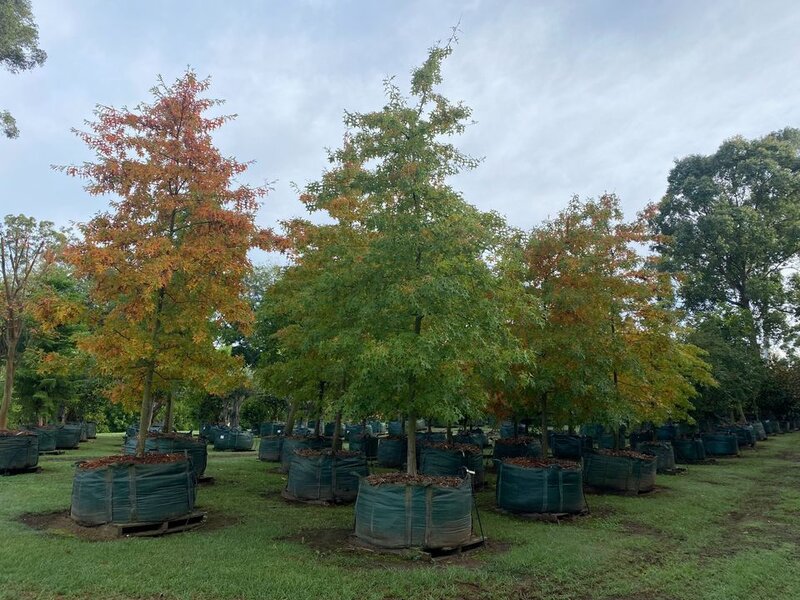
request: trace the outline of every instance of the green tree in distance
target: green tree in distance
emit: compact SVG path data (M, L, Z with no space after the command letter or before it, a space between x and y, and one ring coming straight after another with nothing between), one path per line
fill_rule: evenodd
M690 311L703 312L733 307L740 311L743 318L751 322L749 337L765 356L773 342L783 340L792 321L786 318L798 310L791 302L791 274L797 272L800 249L800 130L788 128L753 140L736 137L725 141L713 155L692 155L677 161L669 176L667 193L651 213L650 224L657 236L653 247L663 255L662 267L679 277L681 297Z
M0 64L13 74L32 69L43 64L47 57L46 53L38 47L39 39L37 26L33 19L30 0L3 0L0 4ZM0 127L6 137L11 138L18 138L19 132L14 117L6 110L0 110Z

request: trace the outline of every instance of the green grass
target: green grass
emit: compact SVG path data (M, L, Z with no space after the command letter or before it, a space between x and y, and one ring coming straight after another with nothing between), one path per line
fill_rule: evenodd
M588 495L592 515L562 524L530 522L494 513L493 490L480 493L479 504L490 547L459 557L428 563L417 555L399 556L375 554L347 546L345 533L353 524L353 507L322 507L287 504L278 496L286 480L250 454L210 453L207 474L216 478L216 484L199 488L198 508L209 512L209 524L199 529L160 538L136 538L99 542L84 541L67 532L33 530L18 520L23 513L67 510L75 459L118 452L122 436L104 435L62 456L41 457L42 473L0 478L0 598L17 600L89 598L104 599L162 598L211 599L283 598L368 599L411 598L642 599L766 600L800 598L800 434L788 434L771 439L737 459L720 460L716 465L690 467L686 475L658 477L658 491L642 497Z

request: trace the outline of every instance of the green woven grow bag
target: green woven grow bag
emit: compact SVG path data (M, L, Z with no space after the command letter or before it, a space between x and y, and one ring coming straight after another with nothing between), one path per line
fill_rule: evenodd
M669 424L660 426L656 430L656 439L659 441L671 441L676 439L679 433L679 429L677 425Z
M78 425L68 425L59 426L56 438L56 449L73 449L78 447L79 445L81 434L81 427Z
M379 466L389 468L399 468L406 462L407 446L407 441L403 438L390 437L388 438L380 438L377 449L377 462Z
M38 450L39 454L55 451L58 433L58 429L54 427L40 426L28 426L27 430L36 434L38 439Z
M24 431L8 431L0 433L0 473L5 473L28 469L30 469L37 466L39 457L38 436L34 432Z
M349 450L352 452L360 452L368 459L375 459L377 456L379 442L379 438L368 435L364 435L357 433L351 433L349 437L348 444Z
M762 441L767 439L767 433L764 426L762 422L758 421L752 423L754 433L757 441Z
M583 478L581 468L565 468L556 464L537 468L517 465L506 462L500 462L497 467L496 502L499 508L516 513L581 513L586 507L583 490Z
M736 456L739 452L739 445L736 435L723 433L724 434L706 434L702 436L704 447L707 455L714 456Z
M96 422L88 421L85 423L86 427L87 435L88 439L97 439L97 426Z
M404 434L405 432L403 423L399 421L390 421L388 424L388 434L391 436L399 436Z
M258 455L259 460L270 462L279 462L281 458L281 450L284 438L279 436L269 436L261 438L259 446Z
M575 436L567 434L552 433L550 440L552 453L554 457L571 459L576 460L580 459L582 455L592 450L592 439L584 436Z
M361 483L355 507L355 534L361 540L382 548L400 548L421 547L431 549L458 547L469 541L472 534L472 491L468 478L458 487L394 483L374 485L364 478Z
M672 442L676 457L676 462L683 463L691 463L706 460L706 454L704 444L701 439L679 439Z
M68 426L78 427L80 432L79 437L79 442L84 442L88 441L88 430L87 426L85 422L72 422L65 424Z
M444 448L440 446L426 445L419 448L419 472L424 475L437 476L465 476L463 469L467 469L474 472L473 479L473 485L482 487L485 477L482 451L478 446L466 445L459 447Z
M263 437L280 435L282 433L285 426L281 423L273 422L266 422L260 424L259 431L260 436Z
M158 523L188 515L194 510L196 495L196 480L190 460L181 459L173 462L146 464L137 464L131 461L114 463L97 468L85 468L83 462L77 466L73 483L71 513L71 518L82 525L146 523Z
M729 434L735 435L738 442L739 448L748 447L754 447L756 443L756 434L752 426L736 426L724 428L719 430L718 433Z
M280 458L281 468L284 472L288 472L295 449L303 448L319 450L325 447L325 440L320 437L290 437L284 439L281 448Z
M612 455L599 452L585 453L583 468L585 483L595 488L637 493L652 490L655 486L657 462L655 457L644 459Z
M470 432L466 431L459 432L453 436L453 442L458 443L476 445L482 449L488 445L488 439L482 430L475 430Z
M301 455L295 452L290 465L286 490L287 495L299 500L333 502L351 502L355 500L358 492L360 478L369 475L366 457L360 454L340 453L334 455L329 451L322 451L317 454L309 456Z
M198 479L202 477L207 467L207 446L203 440L184 435L166 434L151 434L147 436L145 443L145 452L161 454L186 454L191 461L195 474ZM124 448L124 454L135 455L138 438L135 437L125 439Z
M216 437L214 441L214 450L223 451L249 451L253 449L254 436L250 432L230 430L228 431L220 432Z
M493 452L493 459L500 460L507 458L526 457L542 457L542 451L541 442L531 438L520 437L516 438L502 438L495 441Z
M657 465L657 472L661 473L674 470L676 462L675 453L672 443L665 441L659 442L643 442L638 445L637 451L641 453L651 455L656 457Z

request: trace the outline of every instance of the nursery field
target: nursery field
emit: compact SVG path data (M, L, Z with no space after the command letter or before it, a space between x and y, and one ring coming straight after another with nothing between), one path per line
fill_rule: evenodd
M348 537L353 524L353 506L329 507L289 504L279 496L286 479L269 463L257 462L255 451L235 454L210 451L207 473L216 483L198 488L198 509L208 512L208 521L196 530L158 538L90 539L79 537L63 516L69 505L75 459L118 452L122 435L103 435L66 455L41 457L41 473L0 478L0 599L171 599L324 598L328 599L483 598L541 599L748 600L800 598L800 433L772 437L739 458L718 459L715 465L690 466L685 474L659 477L656 491L640 497L588 494L590 515L558 524L528 521L494 512L493 476L489 474L489 489L478 494L481 520L488 539L487 547L464 554L432 560L421 554L387 555L355 547Z

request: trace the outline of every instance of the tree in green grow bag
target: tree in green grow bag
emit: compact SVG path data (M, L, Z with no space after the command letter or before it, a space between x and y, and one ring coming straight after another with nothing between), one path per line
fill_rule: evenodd
M524 436L519 437L501 438L495 441L493 451L493 459L498 460L502 460L506 458L526 457L533 458L537 458L542 456L542 447L540 441L530 437Z
M249 451L253 449L254 435L250 432L235 430L229 430L219 434L214 441L214 450L221 451Z
M283 495L292 500L342 503L355 501L358 492L359 480L369 474L366 457L360 453L342 451L302 449L294 450L289 470L287 485Z
M583 458L584 480L587 485L600 489L637 493L649 491L655 487L657 461L655 456L630 451L599 450L599 451L585 454Z
M79 463L74 476L70 517L79 524L91 526L108 523L119 524L134 524L159 523L191 514L194 510L196 494L196 477L190 461L183 455L149 454L143 457L127 456L111 456Z
M737 436L733 434L723 433L717 434L706 434L702 435L703 444L707 455L712 456L735 456L739 454L739 446Z
M691 463L703 461L706 457L705 447L702 439L696 438L690 439L679 439L672 442L676 457L676 462L681 463Z
M486 403L485 381L505 375L515 344L507 327L511 316L503 310L504 283L484 258L496 254L505 229L499 217L478 211L447 185L447 180L462 169L474 167L478 161L460 153L447 138L462 131L471 116L468 107L450 102L439 93L442 61L453 51L449 44L432 48L424 64L413 72L409 98L389 79L385 85L387 97L384 109L368 113L346 113L345 120L349 132L342 147L329 153L330 167L320 181L308 185L301 199L310 211L326 211L332 223L321 226L298 220L289 224L287 235L292 253L315 274L307 293L314 296L304 321L278 334L287 336L307 327L308 350L320 352L322 369L329 373L329 364L346 363L345 378L326 378L340 385L339 405L357 414L402 414L406 422L406 467L411 479L382 488L392 488L391 501L403 504L406 494L425 497L430 491L416 480L416 428L419 415L453 423ZM364 531L361 517L386 507L366 506L374 499L390 499L371 488L358 504L356 532ZM471 525L471 499L467 488L465 500L451 517ZM448 539L457 545L469 539L469 525L466 535ZM431 541L409 535L405 545ZM426 518L425 512L410 511L409 519ZM370 526L390 523L381 519ZM372 540L382 538L373 530Z
M661 441L657 442L640 442L636 448L638 452L655 456L657 460L657 473L669 472L675 469L676 458L674 449L672 443L667 441Z
M583 478L581 464L561 459L541 459L520 457L506 459L500 462L497 469L496 502L499 508L516 513L581 513L587 508L583 490Z
M296 450L305 449L320 450L324 448L326 443L324 439L320 437L308 437L296 436L294 437L288 437L284 438L281 448L280 454L281 470L285 472L289 471L292 459Z
M56 450L57 439L58 435L58 428L53 426L27 426L26 430L36 433L38 440L38 452L41 454L47 452L51 452Z
M258 459L262 461L273 462L279 462L281 457L281 451L284 439L282 436L265 436L260 439Z
M485 477L482 450L477 445L464 444L426 443L419 448L419 474L433 476L461 476L465 475L465 469L474 472L472 476L473 486L479 487L483 485Z
M0 430L0 473L10 473L27 470L37 466L39 457L38 437L35 432L25 431Z
M62 425L58 427L56 438L56 449L74 449L79 447L79 445L81 434L81 429L79 425Z
M374 475L364 478L361 482L355 508L355 533L359 539L382 548L400 548L419 547L435 549L457 547L470 540L472 533L472 490L468 480L452 477L431 477L395 473L386 475Z
M198 480L203 476L207 466L207 446L204 440L187 435L175 434L148 433L145 448L146 453L169 454L186 454L191 461L193 469ZM126 438L123 448L125 455L135 455L137 442L137 437Z

